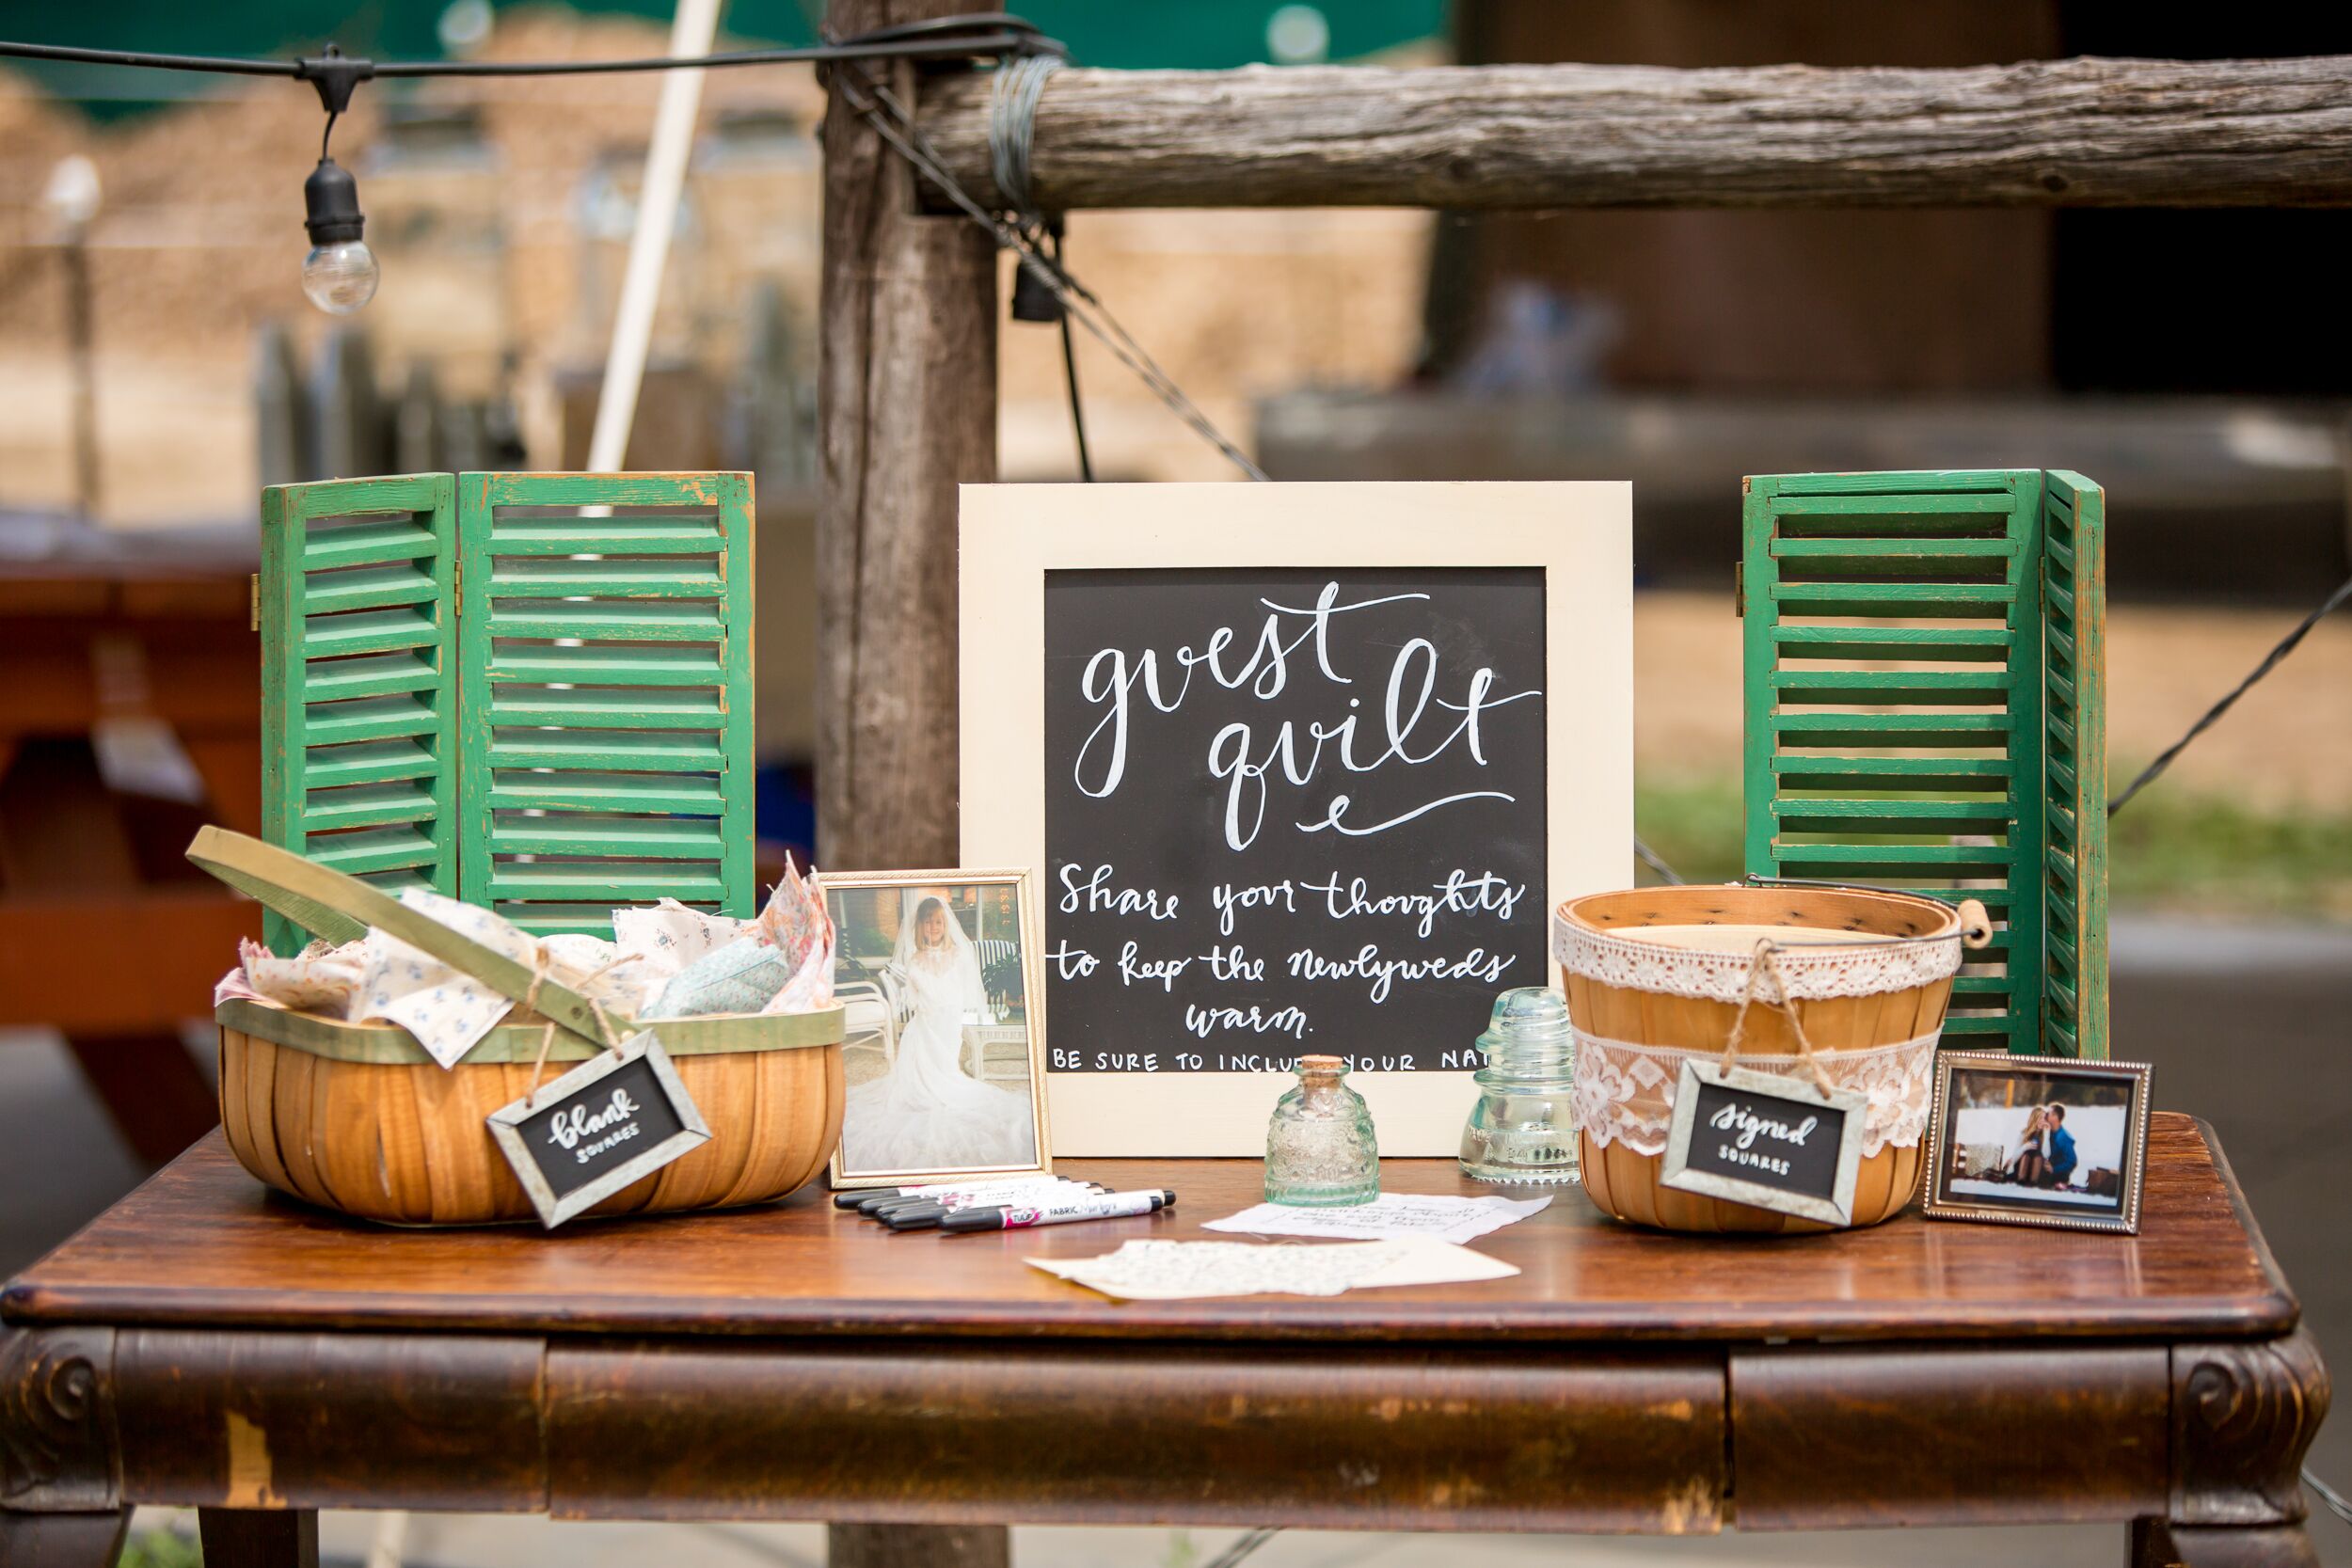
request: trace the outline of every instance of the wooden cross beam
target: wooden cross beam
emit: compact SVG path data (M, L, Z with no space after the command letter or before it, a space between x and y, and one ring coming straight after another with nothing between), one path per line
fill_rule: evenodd
M1670 68L1565 65L1394 69L1331 67L1209 71L1061 71L1045 87L1036 119L1031 182L1041 208L1413 206L1464 210L1607 207L2172 206L2344 205L2352 200L2352 56L2207 62L2081 58L1963 69ZM926 87L920 119L955 178L985 203L999 204L988 153L989 77L944 77Z

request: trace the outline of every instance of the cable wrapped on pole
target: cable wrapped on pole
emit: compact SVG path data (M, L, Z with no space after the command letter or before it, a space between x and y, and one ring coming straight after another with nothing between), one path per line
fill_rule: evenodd
M989 126L991 166L997 190L1033 235L1045 222L1031 194L1030 166L1037 113L1047 80L1065 64L1056 55L1037 55L1008 61L992 74Z
M1049 288L1068 312L1152 389L1170 410L1207 440L1249 479L1264 482L1269 476L1211 420L1100 301L1029 235L984 207L942 166L914 117L897 97L858 65L843 65L834 82L844 103L964 214L993 236L998 245L1014 253L1021 267Z

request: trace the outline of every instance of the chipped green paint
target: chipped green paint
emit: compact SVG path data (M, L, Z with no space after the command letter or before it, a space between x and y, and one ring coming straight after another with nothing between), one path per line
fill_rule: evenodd
M668 896L741 916L753 912L752 483L749 474L500 474L407 476L273 487L263 492L264 838L389 890L418 884L499 909L529 931L608 931L612 906ZM267 925L275 950L296 951L303 930L274 912Z
M1752 875L1884 883L1984 901L2002 928L1992 950L1973 957L1956 984L1947 1044L2104 1058L2106 1051L2103 495L2079 475L2026 470L1757 476L1745 482L1742 564L1746 863Z

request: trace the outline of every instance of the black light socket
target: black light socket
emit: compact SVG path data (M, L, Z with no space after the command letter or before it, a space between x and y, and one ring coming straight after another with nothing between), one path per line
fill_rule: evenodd
M358 198L355 178L331 159L324 156L305 183L306 229L314 247L361 240L365 221Z
M1064 309L1061 299L1046 278L1029 265L1016 266L1010 310L1011 319L1031 323L1053 323L1063 320ZM1057 216L1044 220L1042 233L1050 241L1052 256L1058 261L1063 230L1061 219Z
M1011 319L1027 323L1053 323L1062 319L1063 308L1060 300L1047 282L1026 265L1017 267L1010 307Z

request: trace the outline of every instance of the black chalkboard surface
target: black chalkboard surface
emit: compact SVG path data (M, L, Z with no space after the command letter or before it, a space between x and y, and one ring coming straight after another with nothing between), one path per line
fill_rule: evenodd
M1546 586L1542 568L1048 570L1044 581L1045 916L1050 1069L1066 1072L1234 1072L1281 1069L1305 1052L1338 1053L1366 1071L1461 1070L1500 989L1547 983Z

